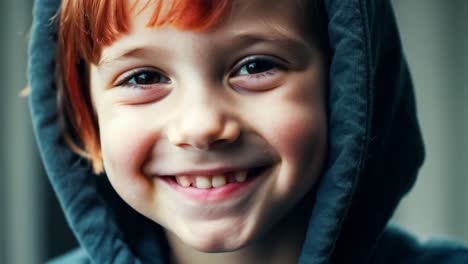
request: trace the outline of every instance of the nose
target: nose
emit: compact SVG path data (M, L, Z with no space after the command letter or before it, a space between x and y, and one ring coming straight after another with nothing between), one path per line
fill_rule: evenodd
M205 101L197 103L191 102L190 107L182 108L186 110L181 112L178 118L169 125L167 132L169 141L176 146L185 148L190 147L201 150L206 150L221 145L231 143L237 140L240 134L240 126L238 121L228 114L217 104L210 104Z

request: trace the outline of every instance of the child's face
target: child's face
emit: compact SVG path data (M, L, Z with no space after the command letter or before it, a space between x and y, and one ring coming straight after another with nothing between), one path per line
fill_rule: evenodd
M326 70L323 55L304 30L300 9L289 0L235 0L230 17L214 28L204 32L181 31L168 27L153 29L145 27L152 8L133 19L130 33L103 49L100 63L90 68L92 100L98 119L105 170L114 188L125 201L139 212L158 223L192 247L204 251L226 251L236 249L259 237L286 215L312 187L319 177L326 152L327 131L326 120Z

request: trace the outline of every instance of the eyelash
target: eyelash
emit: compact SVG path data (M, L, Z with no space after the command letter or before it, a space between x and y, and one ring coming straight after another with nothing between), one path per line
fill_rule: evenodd
M151 68L136 68L138 69L133 69L125 73L116 80L116 85L114 86L124 87L135 88L139 88L143 89L148 88L148 86L164 84L170 84L172 81L163 74L158 71ZM148 74L157 75L157 78L165 80L155 83L141 84L135 83L131 83L131 80L145 73Z
M287 69L279 60L264 56L252 56L244 59L239 62L237 67L233 68L235 69L229 77L239 77L243 76L248 78L257 80L259 79L266 78L273 75L279 71L283 71ZM147 68L141 68L133 69L125 73L116 80L116 85L114 85L118 87L131 88L136 88L145 89L150 88L155 85L170 84L172 81L165 75L154 69L149 67ZM144 84L132 83L131 84L131 80L145 73L147 73L158 76L158 78L164 80L153 83ZM268 64L269 69L255 73L240 74L241 71L249 71L243 69L254 63Z
M235 68L231 77L245 76L249 78L250 79L251 78L258 79L266 77L269 75L273 75L279 70L286 70L286 67L282 64L284 63L279 62L279 59L274 59L269 57L263 56L251 56L253 57L248 57L244 59L239 62L239 66ZM244 74L238 75L239 72L245 67L253 63L259 63L259 62L268 64L272 67L270 69L256 73L250 74Z

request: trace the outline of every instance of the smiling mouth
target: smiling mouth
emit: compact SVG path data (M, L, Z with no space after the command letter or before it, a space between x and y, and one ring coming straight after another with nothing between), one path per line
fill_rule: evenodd
M252 179L258 175L259 175L269 167L265 166L246 170L242 170L212 175L186 175L162 176L167 179L176 182L180 186L186 188L208 189L217 188L230 184L235 183L242 183Z

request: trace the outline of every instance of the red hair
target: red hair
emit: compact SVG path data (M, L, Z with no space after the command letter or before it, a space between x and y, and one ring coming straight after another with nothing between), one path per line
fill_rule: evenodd
M137 0L129 7L126 0L64 0L61 7L60 14L58 37L58 69L60 78L64 78L58 83L61 90L59 94L59 103L62 107L67 120L64 124L69 124L73 130L65 128L65 140L73 150L91 161L94 173L99 173L103 172L103 167L97 122L92 108L87 81L86 64L98 62L103 47L110 45L129 30L130 16L137 15L149 7L153 8L153 12L147 24L148 27L159 27L165 25L170 25L177 28L201 31L210 27L219 22L229 7L230 0L162 0L154 1L148 0L144 2ZM82 147L78 146L71 138L72 131Z

